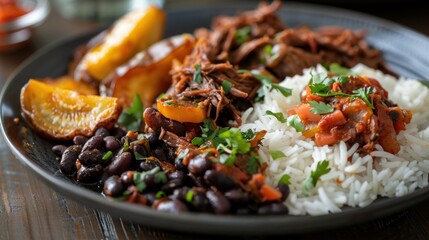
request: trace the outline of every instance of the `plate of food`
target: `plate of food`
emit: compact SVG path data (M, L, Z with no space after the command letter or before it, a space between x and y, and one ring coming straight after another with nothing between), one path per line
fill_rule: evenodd
M131 12L106 29L60 41L42 50L27 60L9 80L1 95L1 129L8 145L20 161L53 189L79 202L128 220L165 229L198 233L239 235L248 234L286 234L327 229L369 221L404 209L428 198L429 148L428 108L429 90L425 81L429 67L429 39L400 25L362 14L314 5L289 3L284 6L278 0L270 4L261 3L258 7L240 4L180 9L166 13L154 6Z

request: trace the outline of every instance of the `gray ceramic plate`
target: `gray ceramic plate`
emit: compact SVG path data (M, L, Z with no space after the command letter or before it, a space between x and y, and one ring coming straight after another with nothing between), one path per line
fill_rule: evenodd
M42 139L31 131L22 131L22 125L15 124L13 119L20 116L19 96L20 88L31 78L58 76L66 72L66 67L74 49L96 33L90 33L85 35L58 42L39 52L26 61L11 78L3 90L1 97L1 130L13 152L22 163L51 187L66 196L87 205L123 218L140 223L172 230L216 234L252 235L259 234L281 234L307 232L327 229L369 221L404 209L429 198L429 187L417 190L413 193L401 198L379 199L369 206L364 208L346 208L340 213L318 216L219 216L204 214L185 214L175 215L163 213L144 207L110 200L77 184L61 174L58 170L58 163L50 150L53 143ZM429 76L429 39L417 33L396 24L365 15L342 10L311 5L289 4L279 12L288 26L293 26L304 23L312 27L324 25L339 25L357 29L366 29L368 33L368 40L371 44L384 52L384 57L390 68L402 75L422 79ZM178 10L169 13L168 17L167 36L187 32L191 32L196 28L209 25L212 17L221 14L232 14L240 9L247 9L255 6L215 6Z

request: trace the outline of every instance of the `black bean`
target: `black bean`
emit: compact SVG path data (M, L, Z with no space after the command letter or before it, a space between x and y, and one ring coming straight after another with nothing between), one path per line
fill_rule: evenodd
M211 208L210 206L211 206L209 201L207 197L206 196L206 192L195 189L191 190L194 192L193 195L191 203L192 205L197 211L202 212L209 212Z
M94 136L89 139L88 140L84 145L82 149L82 151L86 151L94 149L98 149L100 150L102 149L104 145L104 141L102 137L100 136Z
M168 178L172 180L173 179L184 179L185 175L182 171L175 171L171 173L168 176Z
M157 161L151 160L144 160L140 162L139 166L142 171L148 171L158 166L160 167L160 165Z
M119 140L120 139L124 136L126 135L126 131L120 128L113 128L112 133L112 134L115 138Z
M83 167L83 166L78 170L77 175L77 179L79 182L86 183L92 183L98 181L103 172L103 167L100 165L96 165L92 167Z
M240 205L248 203L250 201L250 197L248 193L243 191L240 189L233 189L224 193L225 197L232 203L237 204L235 205Z
M159 148L152 149L152 155L158 159L162 161L168 161L168 159L167 155L164 148L163 150L161 147L157 147Z
M96 130L94 135L96 136L100 136L104 138L105 137L110 135L109 131L104 127L101 127Z
M73 138L73 142L75 145L79 145L83 146L88 140L88 138L82 135L77 135Z
M283 214L287 214L288 212L288 208L282 203L268 203L270 204L263 205L258 209L257 213L263 215L268 215Z
M183 188L175 189L173 193L170 197L174 200L177 199L182 201L186 201L186 195L190 189L189 187L181 187Z
M185 179L187 184L193 186L200 187L204 187L203 181L202 177L198 177L190 173L186 176L188 177Z
M204 179L206 183L210 186L214 186L215 187L220 191L224 192L229 190L235 187L235 183L233 179L226 175L222 173L218 172L214 170L207 170L204 175Z
M282 197L281 200L284 201L286 200L290 192L289 186L284 184L282 184L278 186L277 189L282 193Z
M104 184L103 193L107 195L108 196L115 197L119 196L123 193L124 189L124 187L122 184L121 180L118 176L114 175L115 176L110 176L105 182Z
M174 191L174 190L183 186L183 182L182 179L173 179L169 181L162 186L161 189L162 190L168 194Z
M52 147L52 151L57 157L61 157L66 149L67 149L67 146L63 145L55 145Z
M172 200L170 201L166 201L162 202L157 206L157 210L164 212L173 213L189 212L187 207L184 203L179 200Z
M130 171L125 171L127 172L122 173L120 179L121 179L121 183L126 187L131 186L129 185L133 184L133 178L129 176L133 176L130 173Z
M72 175L77 171L76 164L76 160L77 160L82 148L80 145L72 145L65 150L62 156L60 163L60 169L64 174L68 175Z
M145 135L145 136L147 140L149 143L151 149L155 148L162 140L159 139L159 135L155 133L152 132Z
M155 175L153 174L146 174L144 178L144 182L145 182L147 187L154 187L156 184L155 179Z
M105 145L106 151L111 151L113 152L121 148L122 145L121 144L119 140L113 136L107 136L103 138Z
M206 196L209 202L212 207L214 212L217 214L226 214L230 212L231 208L230 202L219 192L217 192L209 190L209 191L206 192Z
M187 166L184 165L182 161L184 159L177 157L176 157L174 161L174 165L177 170L183 171L187 169Z
M149 155L148 151L144 145L142 144L133 144L133 145L132 149L135 154L137 152L140 156L144 157L148 157Z
M196 175L200 175L204 174L204 172L212 167L212 161L206 158L205 156L201 155L197 155L197 156L193 158L189 161L188 168L189 172L190 172Z
M107 166L106 171L109 173L113 175L121 175L124 171L129 170L132 164L132 162L133 158L131 153L129 152L124 152L114 157L113 161Z
M103 156L103 153L99 151L101 150L95 149L91 149L93 150L82 151L79 156L79 160L82 165L86 166L90 166L98 164L106 163L107 161L102 160Z

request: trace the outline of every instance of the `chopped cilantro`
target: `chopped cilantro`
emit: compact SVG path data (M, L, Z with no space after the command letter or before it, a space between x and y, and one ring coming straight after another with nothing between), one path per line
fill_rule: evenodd
M325 114L330 113L334 111L334 108L330 105L323 102L311 101L309 101L308 104L312 107L310 111L315 114Z
M139 94L136 94L132 104L131 107L123 111L120 116L118 120L118 122L124 126L129 130L131 131L135 131L139 130L142 120L144 107Z
M323 160L323 161L317 163L316 168L315 170L310 172L310 176L305 180L302 187L302 191L304 195L308 195L311 190L316 186L317 182L322 175L329 173L330 170L332 170L328 167L329 163L327 160Z
M230 93L229 92L232 86L232 83L226 80L225 79L222 83L222 88L226 93Z
M353 94L349 94L342 92L335 92L331 90L330 86L335 82L339 82L342 84L349 82L349 77L345 76L341 76L334 78L330 78L326 76L322 79L320 75L315 75L311 74L311 78L309 83L309 87L312 93L322 97L332 97L339 96L350 97L352 102L356 98L361 98L370 108L374 109L373 103L369 100L368 95L373 93L373 87L364 88L360 88L353 91Z
M241 45L249 39L251 31L251 27L249 26L245 26L247 27L243 27L237 30L234 36L234 40L237 45Z
M352 95L352 99L351 99L352 101L354 97L357 97L363 100L370 108L374 109L374 107L372 101L371 99L371 102L368 98L368 95L373 93L373 87L370 87L366 88L360 88L353 91L353 93L356 95Z
M292 127L298 132L303 132L305 129L305 127L298 115L292 115L287 118L287 123Z
M282 123L286 123L286 120L282 112L277 112L275 113L269 110L267 110L266 113L266 115L270 115L275 117L278 121Z
M346 75L351 74L351 70L347 68L343 67L337 63L333 63L329 65L329 72L333 73L337 75Z
M258 168L262 163L262 158L253 153L251 153L246 163L246 169L249 174L254 174L258 172Z
M195 71L193 77L193 81L197 83L201 84L203 79L201 72L201 66L200 64L196 64L195 67Z
M103 156L102 159L102 160L106 160L104 161L109 160L113 157L113 152L111 151L106 152Z
M265 96L264 92L264 88L268 88L271 92L272 89L279 91L283 96L287 97L291 95L292 94L292 90L288 88L283 87L276 83L271 82L273 81L271 77L265 75L259 74L246 70L239 70L238 73L249 73L255 78L259 81L261 82L261 86L257 91L256 97L255 98L255 102L261 101L264 97Z
M291 179L290 175L286 174L283 174L278 183L279 187L281 185L289 185L290 183L290 177Z
M255 134L252 129L248 129L244 132L242 132L243 139L244 138L249 140L252 139L255 135Z
M429 88L429 81L422 80L418 80L420 83Z
M135 159L139 161L147 159L147 158L148 157L144 156L138 152L137 151L133 151L134 153L134 155Z
M275 160L276 160L280 158L286 157L286 156L282 151L278 150L273 150L275 151L270 151L270 155L274 161Z
M164 191L158 191L155 196L157 198L155 199L160 199L166 197L166 195Z
M162 171L160 171L156 173L154 177L155 184L156 183L162 183L162 184L166 183L168 179L167 180L167 175Z
M185 198L186 202L191 203L193 201L194 193L192 190L188 190L185 196Z

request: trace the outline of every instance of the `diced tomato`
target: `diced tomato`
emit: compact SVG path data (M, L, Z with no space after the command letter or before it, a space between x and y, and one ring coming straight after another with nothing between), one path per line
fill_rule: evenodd
M311 112L312 107L308 104L307 103L303 103L294 108L296 114L298 115L302 122L306 125L310 123L318 123L322 118L322 116L318 114L315 114Z
M330 133L322 132L320 132L315 134L315 141L318 146L329 145L335 144L336 142L340 140L341 139L336 136L335 136Z
M323 131L327 131L332 128L336 126L340 126L346 124L347 122L346 118L340 110L335 110L335 111L329 114L324 115L318 124L319 129L320 129Z
M266 184L265 184L260 187L260 192L262 199L262 201L274 201L278 200L282 197L282 193L278 190Z

